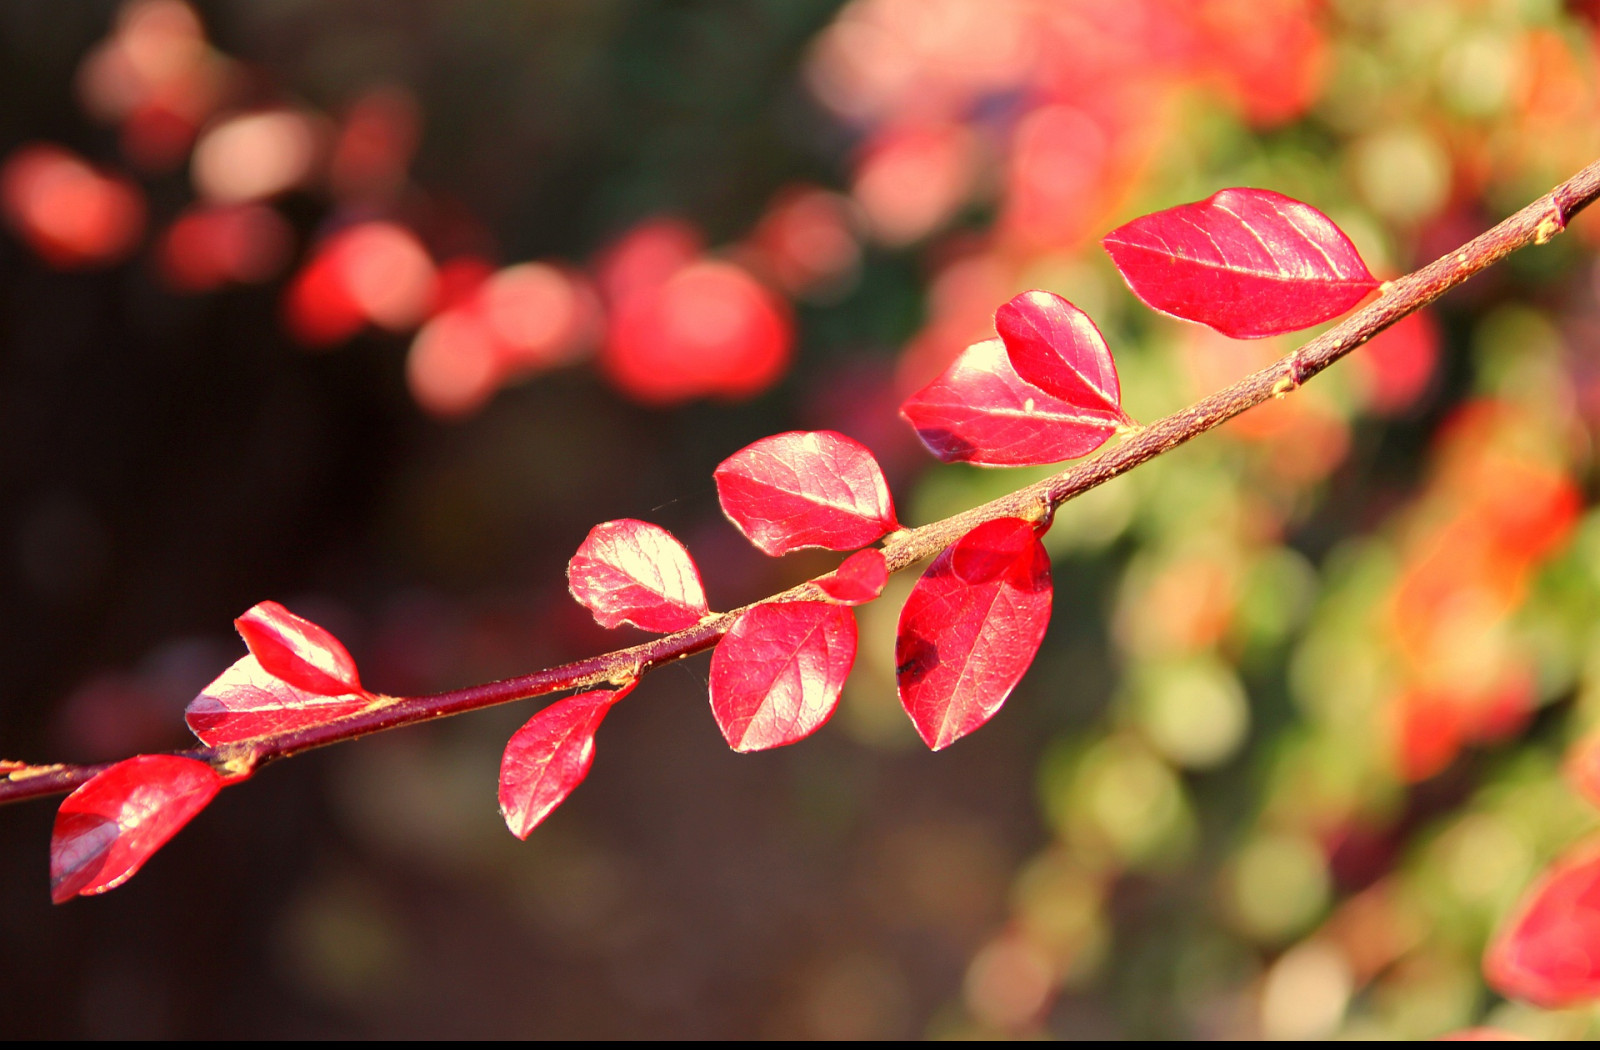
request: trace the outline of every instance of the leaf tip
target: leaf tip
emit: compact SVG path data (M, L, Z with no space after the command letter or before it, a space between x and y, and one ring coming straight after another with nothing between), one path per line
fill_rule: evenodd
M498 809L510 833L522 841L526 841L539 822L526 820L527 814L517 812L515 807L502 800Z

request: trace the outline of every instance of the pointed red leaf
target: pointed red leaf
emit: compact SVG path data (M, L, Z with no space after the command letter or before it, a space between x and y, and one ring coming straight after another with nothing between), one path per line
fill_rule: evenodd
M253 607L235 621L235 626L252 654L267 673L299 689L330 696L360 692L361 688L355 663L343 645L325 629L291 612L277 602L265 601Z
M1083 456L1101 446L1123 421L1121 413L1085 409L1053 397L1019 378L1001 341L993 338L968 347L944 373L905 402L899 412L915 429L926 447L941 460L999 466L1041 465Z
M539 711L510 738L503 754L498 793L500 809L510 831L523 840L584 780L593 762L595 732L612 705L632 691L632 684L617 690L595 690L568 697Z
M268 673L252 654L237 661L207 687L188 705L185 716L189 728L205 743L212 746L319 725L364 709L375 699L367 692L327 695L302 689Z
M882 551L876 548L868 548L851 555L832 573L817 580L817 584L830 599L841 604L854 606L873 600L879 596L886 585L888 577L887 565Z
M1014 370L1023 380L1085 412L1122 421L1127 419L1120 406L1120 381L1108 346L1092 319L1065 299L1049 291L1031 290L1015 296L996 311L995 324Z
M730 746L741 753L792 744L813 732L831 717L856 655L857 631L851 609L823 602L760 603L742 614L713 652L710 675L710 698L714 716Z
M897 680L901 702L924 741L936 751L978 728L996 713L1031 664L1048 625L1053 593L1048 558L1031 523L1014 517L982 523L939 555L914 587L901 614L896 649Z
M62 903L74 896L104 893L126 882L160 848L211 801L224 782L209 765L192 759L167 755L142 755L119 762L86 782L64 800L55 819L50 850L52 901Z
M595 525L568 565L569 590L576 600L590 610L602 626L610 629L627 622L649 631L668 633L692 626L709 612L698 570L686 549L670 532L656 525L633 519L623 519Z
M727 516L754 545L772 557L808 546L844 551L866 545L898 527L885 477L869 450L856 441L832 431L782 433L757 441L722 462L714 473L722 508Z
M1109 233L1102 242L1134 293L1153 309L1207 325L1234 338L1261 337L1308 327L1347 311L1378 285L1348 238L1327 216L1311 206L1272 191L1239 188L1222 190L1207 199L1141 217Z
M1501 993L1549 1008L1559 1008L1600 999L1600 841L1591 841L1552 865L1527 893L1487 948L1483 969L1490 984Z

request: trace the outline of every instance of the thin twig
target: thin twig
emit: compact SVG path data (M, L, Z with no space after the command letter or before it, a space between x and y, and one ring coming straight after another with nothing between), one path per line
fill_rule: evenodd
M1389 326L1523 246L1545 243L1564 229L1569 219L1600 196L1600 160L1461 248L1383 287L1378 298L1338 325L1273 364L1192 405L1136 431L1118 446L1056 475L941 521L893 534L883 548L889 571L901 571L939 552L980 523L1003 517L1036 517L1274 397L1287 394ZM691 628L624 649L520 677L429 696L381 699L367 710L332 722L212 748L197 748L180 754L208 762L229 776L247 775L259 766L301 752L385 730L566 690L626 682L656 667L708 649L722 637L746 607L706 618ZM64 793L85 782L107 765L0 766L0 803ZM809 581L761 602L821 598L821 592Z

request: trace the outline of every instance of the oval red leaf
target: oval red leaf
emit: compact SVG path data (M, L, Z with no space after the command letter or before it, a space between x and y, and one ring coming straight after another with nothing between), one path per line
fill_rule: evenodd
M1552 1009L1600 999L1600 841L1592 841L1551 866L1522 899L1510 919L1491 942L1484 959L1484 972L1490 984L1503 994Z
M203 690L187 707L184 720L199 739L212 746L319 725L365 709L375 698L367 692L327 695L302 689L268 673L253 654L240 659Z
M597 622L609 629L627 622L649 631L668 633L692 626L709 613L698 569L683 545L665 529L650 523L633 519L623 519L595 525L568 565L569 590L573 597L592 612Z
M167 755L142 755L119 762L80 786L64 800L55 818L50 851L52 901L60 904L75 896L99 894L119 886L133 876L148 859L211 801L223 784L222 778L207 764L192 759Z
M361 688L355 663L343 645L325 629L291 612L277 602L267 601L258 604L234 621L235 625L250 651L266 672L300 689L329 696L359 692Z
M755 546L772 557L809 546L843 551L866 545L898 527L885 477L869 450L856 441L832 431L782 433L757 441L722 462L713 473L724 513Z
M1065 299L1049 291L1033 290L1018 294L996 311L995 325L1015 371L1023 380L1087 413L1128 421L1120 406L1120 381L1108 346L1092 319Z
M503 754L498 793L500 809L510 831L523 840L584 780L593 762L595 732L612 705L633 690L632 684L619 690L591 690L559 701L538 712L510 738Z
M901 702L923 740L934 750L942 749L981 726L997 712L1034 659L1048 624L1053 593L1048 558L1032 523L1013 517L982 523L939 555L914 587L901 614L896 649L896 675Z
M1223 190L1206 199L1144 216L1110 232L1102 242L1135 295L1156 310L1207 325L1234 338L1262 337L1303 328L1344 313L1378 285L1348 238L1327 216L1309 205L1271 191L1237 188Z
M710 697L713 714L730 747L741 753L789 745L811 734L831 717L855 657L857 645L856 624L849 608L822 602L759 603L742 614L713 652L710 675Z
M969 346L944 373L905 402L900 411L929 450L944 462L965 462L996 466L1040 465L1083 456L1101 446L1124 420L1119 412L1096 411L1075 406L1023 381L1017 374L1001 340L991 339Z
M879 596L887 583L888 575L887 565L882 551L876 548L868 548L851 555L834 572L815 581L820 589L834 602L854 606L873 600Z

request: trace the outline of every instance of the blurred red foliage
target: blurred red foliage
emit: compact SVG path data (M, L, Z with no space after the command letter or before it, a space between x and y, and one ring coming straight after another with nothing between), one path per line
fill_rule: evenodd
M46 262L61 269L89 268L116 263L131 253L143 231L146 211L143 193L129 180L99 173L84 160L64 148L47 144L33 144L14 151L0 168L0 207L9 226Z

